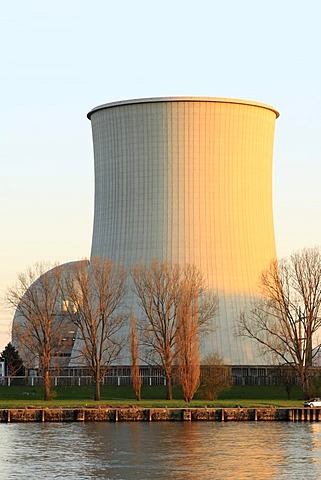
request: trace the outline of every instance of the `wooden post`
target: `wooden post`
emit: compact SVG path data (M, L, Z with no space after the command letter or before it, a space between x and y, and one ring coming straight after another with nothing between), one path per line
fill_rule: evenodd
M79 421L85 421L85 413L83 409L78 409L76 412L76 420Z

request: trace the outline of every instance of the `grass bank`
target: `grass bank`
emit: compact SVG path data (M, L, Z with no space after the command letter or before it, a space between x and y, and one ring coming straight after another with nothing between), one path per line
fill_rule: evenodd
M54 400L44 402L44 392L42 387L7 386L0 386L0 409L17 408L22 408L30 406L41 407L76 407L109 406L113 407L120 406L136 406L149 408L166 407L173 408L196 407L200 408L209 407L220 407L227 408L239 405L243 407L256 407L272 405L278 407L302 407L303 397L302 390L296 387L292 389L290 401L287 397L285 389L281 387L234 386L229 390L220 393L217 400L212 401L200 399L200 392L196 393L194 400L188 404L184 402L181 392L178 388L174 388L174 400L170 401L166 400L166 392L165 387L143 387L142 392L142 399L139 403L135 398L133 391L130 387L116 387L110 386L102 387L101 394L102 399L98 402L93 401L94 387L54 387Z

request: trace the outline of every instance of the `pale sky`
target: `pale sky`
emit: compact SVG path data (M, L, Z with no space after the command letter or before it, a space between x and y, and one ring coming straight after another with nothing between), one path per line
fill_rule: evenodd
M0 201L1 232L0 237L0 297L4 298L6 289L14 284L18 273L38 262L61 263L90 256L93 215L93 162L91 126L85 114L95 106L112 101L155 96L208 96L247 99L272 105L282 114L277 121L274 150L274 209L276 244L279 257L289 256L295 250L321 244L321 80L321 37L320 20L321 8L319 0L200 0L196 1L182 0L0 0L0 96L0 156L1 160ZM0 305L0 352L9 341L12 314L2 301Z

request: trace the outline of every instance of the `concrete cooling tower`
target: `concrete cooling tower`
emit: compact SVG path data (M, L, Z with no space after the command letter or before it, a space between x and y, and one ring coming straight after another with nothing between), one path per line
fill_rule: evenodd
M274 108L255 102L231 99L187 97L130 100L106 104L93 109L88 115L92 125L95 169L95 201L92 256L101 256L130 266L143 260L147 263L156 258L174 263L195 265L201 270L208 285L219 297L219 312L216 331L207 336L202 350L203 354L216 352L231 364L256 364L262 362L252 344L235 337L235 320L258 294L258 282L260 274L276 256L272 209L272 162L275 121L279 114Z

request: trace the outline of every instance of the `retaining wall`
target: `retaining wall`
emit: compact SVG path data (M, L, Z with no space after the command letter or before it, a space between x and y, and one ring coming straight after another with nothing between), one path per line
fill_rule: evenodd
M148 422L155 421L216 421L220 422L239 421L303 421L316 422L321 421L321 409L317 408L276 408L272 407L266 408L243 408L239 407L235 408L109 408L105 407L93 408L40 408L29 407L18 409L0 409L0 423L33 422L101 422L144 421Z

